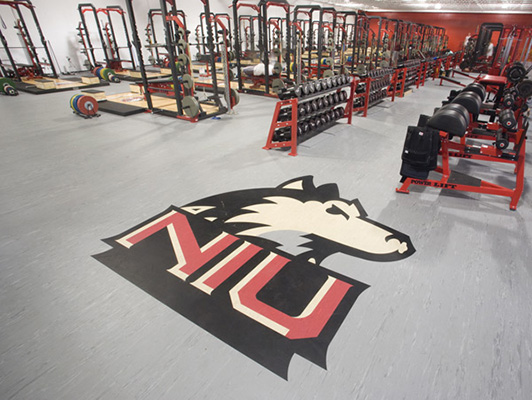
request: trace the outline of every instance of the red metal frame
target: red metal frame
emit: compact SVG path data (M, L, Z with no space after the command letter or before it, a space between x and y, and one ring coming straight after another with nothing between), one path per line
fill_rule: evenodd
M396 71L397 75L396 80L396 84L395 88L397 96L402 98L404 96L406 80L407 72L408 68L406 67L402 67L404 68L397 68ZM399 84L401 89L397 89L397 84ZM402 71L402 76L403 77L399 78L399 75Z
M396 192L409 194L409 185L429 186L436 188L467 192L479 193L510 197L510 209L515 211L524 187L524 172L526 149L526 145L525 130L521 129L518 134L520 143L519 151L515 153L515 159L501 158L503 152L491 146L482 145L479 149L479 153L473 154L466 151L472 147L467 145L450 141L448 133L440 130L441 147L440 154L442 158L442 165L437 167L435 171L442 175L440 180L407 178L405 179L400 188L396 188ZM476 186L453 183L449 183L449 179L452 172L449 165L449 159L452 157L512 164L515 165L514 173L516 177L515 189L505 187L482 180L480 182L480 186Z
M367 114L369 106L369 100L371 88L371 84L372 80L370 77L367 77L362 79L356 78L356 83L358 84L354 87L356 88L360 83L365 83L365 91L361 93L355 93L354 95L354 99L357 98L363 98L364 100L364 105L360 107L354 108L354 105L353 108L353 112L363 112L363 117L367 117Z

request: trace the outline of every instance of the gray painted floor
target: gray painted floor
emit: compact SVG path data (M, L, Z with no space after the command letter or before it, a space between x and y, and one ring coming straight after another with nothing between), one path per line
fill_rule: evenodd
M275 103L272 99L242 95L237 115L191 124L169 118L145 114L124 118L107 114L89 121L72 115L68 103L73 92L36 96L22 93L18 98L0 97L0 229L0 399L443 399L530 399L532 395L532 273L531 250L532 194L528 182L516 212L509 211L509 199L487 195L442 193L438 190L415 188L410 195L396 194L401 151L407 125L416 123L419 113L431 113L452 87L432 83L393 103L388 100L371 109L368 118L355 118L352 126L341 124L299 146L299 157L289 157L286 151L263 150ZM285 381L171 310L91 257L110 248L100 240L120 233L174 205L179 206L217 193L250 188L270 187L302 175L313 175L316 184L337 183L343 198L360 200L371 218L409 235L417 251L412 257L393 263L376 263L339 255L326 259L326 267L370 285L354 305L331 344L325 370L295 355ZM509 185L511 168L461 160L457 169ZM127 89L126 84L109 88L107 92ZM529 183L532 169L528 159L526 176Z

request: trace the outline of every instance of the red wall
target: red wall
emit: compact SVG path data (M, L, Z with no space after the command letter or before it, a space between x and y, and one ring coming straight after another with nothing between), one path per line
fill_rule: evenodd
M506 25L532 26L532 14L489 14L467 13L422 13L400 12L368 12L367 15L372 15L420 23L442 27L446 29L446 33L449 37L449 48L454 51L459 50L462 46L466 36L469 34L473 34L478 31L478 27L485 22L500 22Z

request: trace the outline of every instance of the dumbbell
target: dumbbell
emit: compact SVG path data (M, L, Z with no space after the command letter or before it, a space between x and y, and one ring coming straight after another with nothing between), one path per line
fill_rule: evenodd
M312 112L315 112L319 110L319 106L317 100L315 99L313 99L310 103L312 110Z
M297 97L295 93L295 91L296 87L293 87L289 88L279 88L277 93L280 99L283 100L292 98Z
M502 103L503 107L506 108L512 108L515 102L515 97L513 93L506 93L503 98Z
M317 80L317 82L316 80L314 84L315 86L315 91L318 92L322 91L322 84L321 80Z
M320 118L316 117L314 119L313 117L314 126L315 124L315 129L318 130L321 128L322 124L322 122Z
M321 97L317 99L318 107L319 109L323 109L324 107L324 105L323 98Z
M345 110L344 107L340 107L336 108L337 115L338 119L343 118L345 114Z
M306 96L310 94L311 94L310 83L311 82L304 82L306 83L302 83L301 86L302 96Z
M512 130L517 124L513 111L510 109L506 109L502 111L501 111L499 115L499 122L505 129Z
M278 121L287 121L291 119L292 108L286 108L282 110L281 110L278 116Z
M340 97L342 102L347 100L348 96L347 92L346 90L342 90L340 93Z
M307 114L306 109L304 104L300 104L298 107L298 114L299 118L304 118Z
M335 92L333 95L335 104L338 104L340 102L340 98L338 92Z
M291 139L291 129L290 127L286 127L284 128L278 129L274 132L273 139L274 141L278 141L282 142L283 141L287 141Z
M309 123L307 122L301 122L300 125L301 123L302 130L302 134L304 135L308 133L310 128L309 127Z
M328 108L330 106L328 96L324 96L322 99L323 105L324 108Z
M496 136L495 146L499 149L501 150L505 149L509 146L509 142L507 134L501 131L497 131Z

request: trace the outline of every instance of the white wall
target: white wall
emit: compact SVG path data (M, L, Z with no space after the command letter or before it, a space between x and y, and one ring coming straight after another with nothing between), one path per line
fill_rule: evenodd
M120 5L125 11L126 5L124 0L95 0L91 1L75 0L32 0L45 37L50 43L60 68L62 72L82 69L84 57L80 53L80 46L76 32L76 28L80 20L77 8L78 4L84 2L91 3L97 8L115 5ZM145 38L144 29L147 24L147 13L150 8L160 8L160 0L133 0L134 9L141 41L145 45ZM199 16L203 9L203 3L199 0L177 0L178 7L186 12L188 28L192 31L199 23ZM0 6L0 14L8 27L4 30L0 22L0 26L7 38L10 46L21 46L22 44L13 26L15 19L15 14L8 6ZM231 0L210 0L211 11L217 13L225 12L232 15L232 11L229 7ZM26 12L24 14L32 33L32 37L36 45L40 38L32 26L31 15ZM14 54L17 61L25 61L24 51L15 49ZM293 5L302 4L316 4L316 1L296 0L289 3ZM0 57L5 61L5 53L0 50ZM277 7L271 8L272 16L275 15ZM247 2L256 4L259 0L248 0ZM99 43L96 36L94 36L94 43ZM194 35L190 41L195 41ZM147 52L144 56L146 62ZM121 25L116 24L117 28Z

